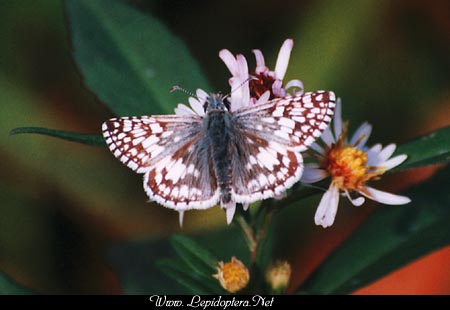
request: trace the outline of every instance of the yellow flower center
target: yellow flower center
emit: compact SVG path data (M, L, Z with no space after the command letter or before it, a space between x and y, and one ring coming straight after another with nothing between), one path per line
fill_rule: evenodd
M368 179L368 172L369 168L367 165L367 153L352 146L342 146L338 143L330 149L326 157L325 165L332 177L333 183L341 189L346 190L356 190L360 189Z
M331 176L333 184L343 191L355 191L367 193L365 183L369 180L377 178L385 172L384 167L373 167L367 165L368 157L367 153L364 151L359 149L353 145L349 145L345 143L348 124L346 123L336 143L327 148L321 164L322 168L327 170ZM357 145L364 136L360 136L355 145Z

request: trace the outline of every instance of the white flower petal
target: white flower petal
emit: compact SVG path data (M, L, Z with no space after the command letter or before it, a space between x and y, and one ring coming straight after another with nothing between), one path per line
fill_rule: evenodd
M305 164L305 168L301 178L301 182L306 183L315 183L324 179L329 175L326 170L317 168L307 167Z
M192 97L189 97L189 101L190 105L195 112L196 113L201 116L204 116L205 114L205 112L202 104L196 99Z
M314 142L315 143L312 143L309 147L318 153L323 155L325 154L325 150L318 144Z
M334 127L334 131L335 139L338 140L341 134L343 126L342 125L343 122L342 121L341 108L342 110L341 104L341 100L342 99L338 98L336 104L335 110L333 123Z
M387 170L389 170L399 165L404 162L407 158L407 155L403 154L394 157L388 160L381 164L381 166L385 168Z
M185 105L180 103L174 110L176 115L191 115L189 116L195 115L195 112L191 109Z
M285 85L285 89L286 91L291 88L294 88L294 90L293 94L295 95L299 95L304 92L304 87L303 83L299 80L298 80L295 79L290 81ZM296 88L300 89L300 91L295 91L295 87Z
M288 39L286 40L285 40L279 52L275 68L275 74L276 78L282 80L287 70L288 65L292 48L293 48L293 41L292 39Z
M367 191L369 192L370 196L367 195L362 192L361 193L367 197L374 200L384 204L393 205L402 205L411 202L411 199L405 196L397 195L382 191L366 186Z
M323 226L325 228L331 226L334 222L335 216L337 212L339 200L339 191L337 187L331 184L329 189L326 191L321 200L315 214L315 224Z
M242 206L243 206L243 210L246 211L248 210L250 204L248 203L243 203Z
M367 166L379 166L379 165L381 162L379 155L380 152L382 148L382 145L380 144L376 144L366 151L368 159L367 164Z
M225 64L232 75L234 76L238 74L237 62L236 59L230 51L226 49L224 49L219 52L219 56Z
M255 49L251 51L254 53L256 61L256 67L255 71L258 75L259 74L269 69L265 66L265 62L264 57L261 51L257 49Z
M321 136L322 140L329 146L336 142L335 141L334 137L329 128L328 126L324 131Z
M224 206L221 207L224 207L226 210L226 214L227 224L230 224L232 222L236 209L236 203L233 201L231 201L231 202Z
M350 145L354 145L358 148L362 148L363 147L370 136L372 129L372 125L366 122L364 122L355 132L353 136L350 141ZM356 142L358 142L358 145L355 145Z
M181 228L183 226L184 212L186 211L178 211L179 213L179 224Z
M389 144L380 151L379 155L380 161L384 162L385 161L395 152L396 146L395 144Z
M346 196L354 206L358 207L362 205L365 201L364 197L359 197L355 199L352 198L347 190L345 190L345 194Z
M320 167L318 163L307 163L303 166L306 168L310 168L312 169L316 168L316 169Z

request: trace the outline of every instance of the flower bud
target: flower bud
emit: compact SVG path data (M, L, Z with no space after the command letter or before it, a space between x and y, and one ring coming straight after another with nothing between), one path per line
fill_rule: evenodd
M291 272L291 268L290 264L286 261L277 261L269 266L266 273L266 280L274 292L279 293L284 292L288 285L290 280Z
M217 269L218 273L213 275L214 278L218 279L222 287L227 291L231 293L234 293L239 291L246 287L249 281L249 272L246 266L239 260L233 256L230 262L225 263L222 261L218 263Z

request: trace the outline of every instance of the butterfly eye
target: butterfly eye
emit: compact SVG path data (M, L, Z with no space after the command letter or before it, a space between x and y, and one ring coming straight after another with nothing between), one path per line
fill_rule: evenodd
M228 98L224 98L223 101L224 104L227 110L230 111L230 103Z

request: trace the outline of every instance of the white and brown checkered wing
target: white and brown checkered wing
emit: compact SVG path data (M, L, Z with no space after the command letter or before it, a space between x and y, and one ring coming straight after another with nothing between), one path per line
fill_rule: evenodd
M255 135L268 141L274 141L298 151L303 151L316 140L329 125L333 116L336 103L336 97L334 93L330 91L318 91L303 94L298 96L286 98L280 98L258 105L248 106L236 112L236 117L243 131Z
M317 139L330 123L334 112L336 98L333 92L320 91L289 98L276 99L269 102L247 107L237 111L234 116L236 142L233 148L233 188L236 202L247 203L280 195L283 193L300 179L303 172L303 159L299 152L304 150Z
M201 138L203 133L202 128L202 118L198 116L186 116L169 115L165 116L149 116L114 118L105 122L102 127L104 137L109 148L114 155L127 166L139 173L144 173L144 188L150 199L156 201L164 206L178 210L195 209L202 209L214 206L217 202L219 194L214 173L209 161L209 148Z

